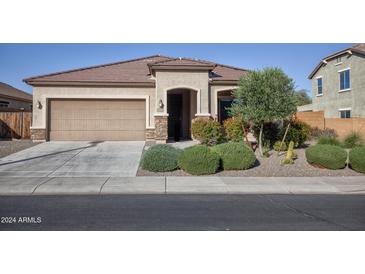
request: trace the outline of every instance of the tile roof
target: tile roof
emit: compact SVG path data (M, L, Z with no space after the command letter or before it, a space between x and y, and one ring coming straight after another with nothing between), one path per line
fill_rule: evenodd
M211 77L213 81L238 81L241 77L249 72L249 70L234 67L225 65L217 64L216 65L214 69L211 74Z
M150 74L149 66L159 66L163 65L172 66L212 66L213 71L212 72L212 81L223 80L238 81L241 76L245 74L248 70L217 64L212 62L187 58L175 58L157 55L108 64L100 65L55 73L28 78L23 81L31 85L44 82L50 83L55 82L108 83L144 83L153 85L155 81Z
M15 98L24 100L28 101L32 101L32 94L30 94L15 88L5 83L1 82L0 83L0 96L2 95Z
M61 82L65 81L68 82L103 82L120 83L127 82L125 83L133 82L144 83L149 82L153 83L155 81L150 76L147 64L168 59L170 57L156 56L151 56L142 58L119 62L89 67L66 71L39 76L29 78L24 80L27 83L32 81Z
M183 58L179 57L179 58L170 59L161 61L158 61L150 64L151 66L154 65L159 66L159 65L178 66L214 66L215 64L215 63L207 61L200 60L188 58Z
M365 52L365 43L361 43L357 44L353 46L352 45L352 49L363 51Z

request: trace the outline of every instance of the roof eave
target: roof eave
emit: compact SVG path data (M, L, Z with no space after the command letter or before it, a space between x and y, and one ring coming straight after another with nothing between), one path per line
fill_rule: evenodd
M30 99L19 97L13 96L2 94L0 96L3 98L11 99L14 100L21 101L29 103L30 103L34 100L32 98L28 98ZM30 96L32 96L31 94Z
M237 86L239 82L239 80L216 80L210 79L210 84L213 85L233 85Z
M329 61L341 55L347 54L351 54L351 56L354 52L365 56L365 52L364 51L352 48L348 48L341 51L330 55L322 59L321 61L315 68L308 77L308 79L312 79L313 77L322 66L322 65L327 63Z
M35 76L30 77L23 79L23 83L24 82L28 83L28 81L35 81L36 79L46 77L51 76L68 73L85 70L97 68L114 65L125 63L127 63L141 60L151 58L160 57L167 58L171 58L166 56L160 55L150 55L152 56L147 56L133 59L120 61L102 64L98 65L82 67L80 68L67 70L51 73Z
M113 82L107 81L109 82L101 81L27 81L26 83L30 85L35 87L42 86L106 86L111 87L109 86L118 87L155 87L155 82Z

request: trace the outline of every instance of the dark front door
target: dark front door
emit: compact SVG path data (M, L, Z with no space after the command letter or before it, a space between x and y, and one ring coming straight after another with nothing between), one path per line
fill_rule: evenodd
M168 118L168 135L169 139L174 139L175 141L179 141L181 136L182 130L182 94L169 94L167 97L167 111L169 115Z

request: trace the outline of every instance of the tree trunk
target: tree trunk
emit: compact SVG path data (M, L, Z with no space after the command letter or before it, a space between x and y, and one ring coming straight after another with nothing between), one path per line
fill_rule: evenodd
M242 129L244 134L243 139L244 142L246 138L246 143L249 144L248 137L247 138L248 133L247 133L244 125L242 122Z
M259 148L260 156L263 157L263 154L262 141L263 128L264 124L262 123L260 128L259 139Z
M286 136L288 132L290 125L290 121L288 124L282 140L280 144L279 151L278 150L278 154L279 156L281 152L281 148L283 144L285 141Z

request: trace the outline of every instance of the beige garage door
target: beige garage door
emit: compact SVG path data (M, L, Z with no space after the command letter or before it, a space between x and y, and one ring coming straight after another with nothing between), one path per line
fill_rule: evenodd
M89 141L110 140L145 140L145 121L146 115L145 104L145 100L81 100L53 99L49 101L49 140L85 140Z

